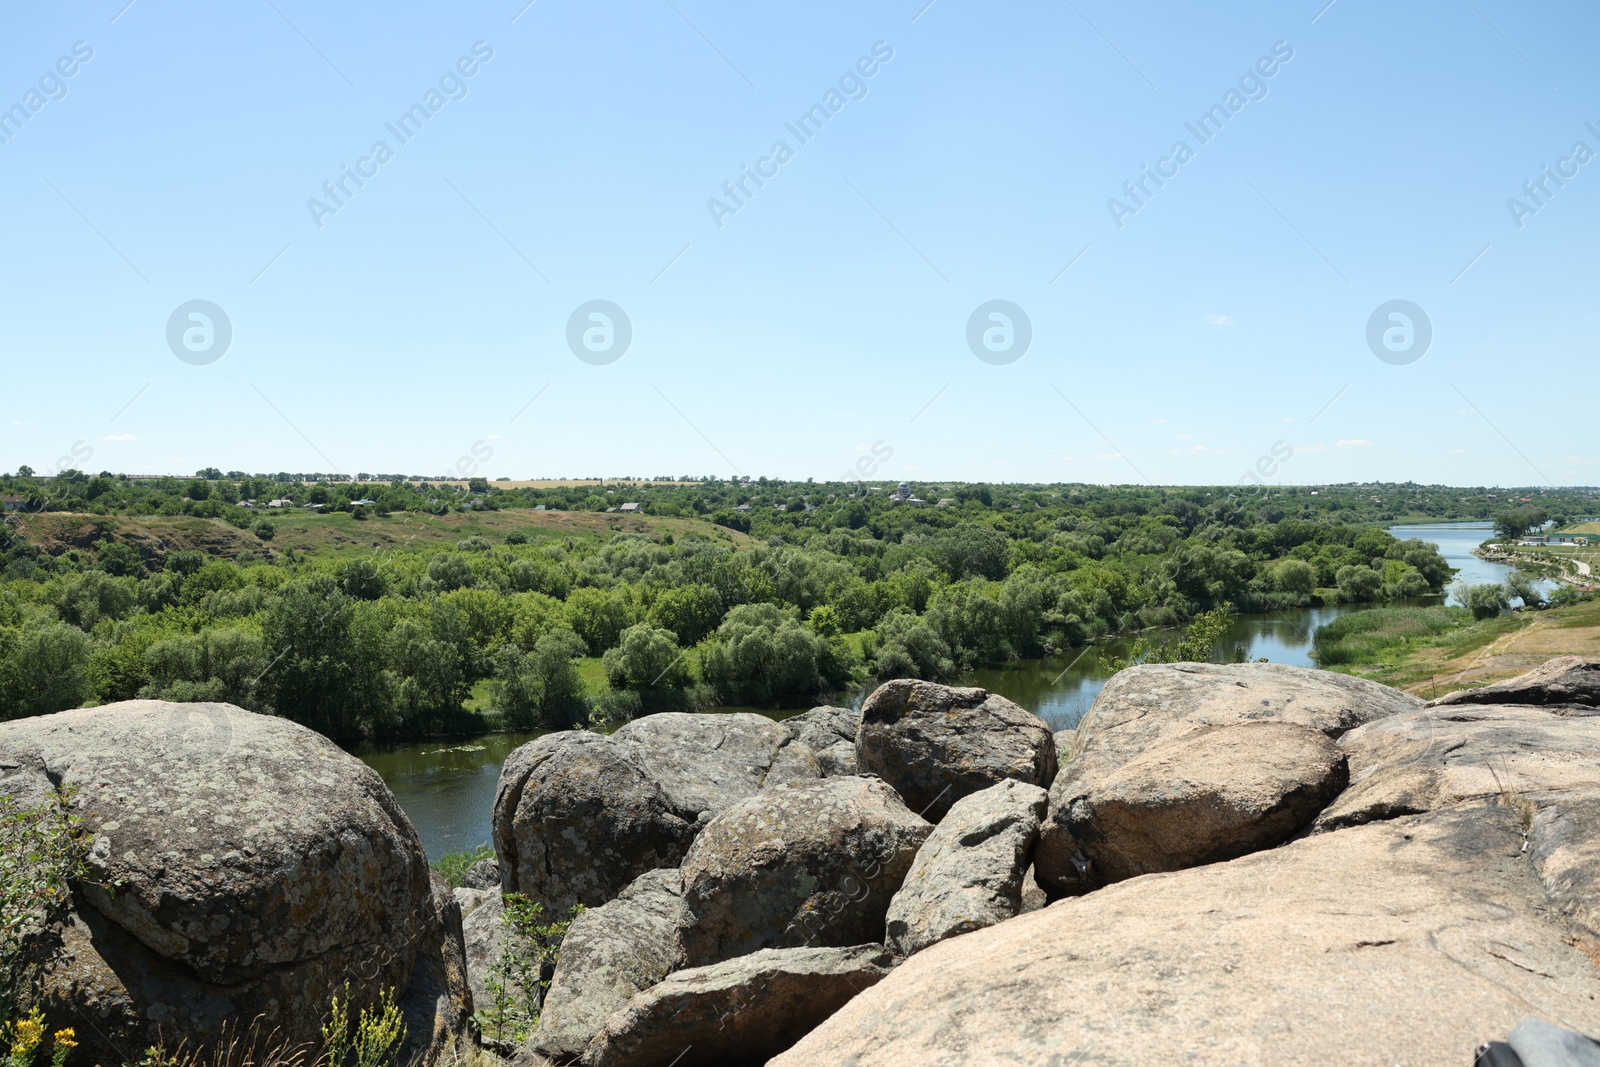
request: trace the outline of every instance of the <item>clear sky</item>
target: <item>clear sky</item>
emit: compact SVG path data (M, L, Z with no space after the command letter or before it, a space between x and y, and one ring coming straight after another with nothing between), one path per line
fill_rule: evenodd
M199 468L443 474L465 456L489 477L725 475L842 478L868 456L879 478L1232 484L1263 457L1272 482L1391 480L1502 485L1600 484L1596 396L1600 210L1600 13L1583 2L1520 5L1507 0L980 4L965 0L732 4L685 0L320 4L299 0L91 0L11 6L0 39L0 388L0 467L190 473Z

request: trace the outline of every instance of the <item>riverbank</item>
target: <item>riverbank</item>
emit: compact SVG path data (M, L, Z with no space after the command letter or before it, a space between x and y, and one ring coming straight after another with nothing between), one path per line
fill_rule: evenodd
M1326 669L1380 682L1428 699L1454 691L1480 687L1515 676L1557 655L1600 656L1600 599L1567 606L1534 612L1516 612L1481 621L1461 621L1435 634L1418 634L1390 647L1372 652L1364 661L1330 665Z

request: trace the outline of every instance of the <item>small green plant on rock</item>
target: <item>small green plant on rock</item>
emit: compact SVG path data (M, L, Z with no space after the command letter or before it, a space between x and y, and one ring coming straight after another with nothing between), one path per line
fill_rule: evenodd
M56 927L70 909L72 884L87 873L86 848L78 818L70 813L71 791L63 790L50 800L36 807L25 807L12 797L0 795L0 1025L13 1035L32 1015L20 1018L23 999L33 989L49 960L60 950Z
M504 894L503 920L509 933L505 950L491 965L485 982L492 1004L477 1012L478 1026L488 1040L501 1044L518 1045L527 1039L536 1028L554 972L562 941L573 920L584 910L582 905L573 905L566 920L547 922L543 906L521 894Z

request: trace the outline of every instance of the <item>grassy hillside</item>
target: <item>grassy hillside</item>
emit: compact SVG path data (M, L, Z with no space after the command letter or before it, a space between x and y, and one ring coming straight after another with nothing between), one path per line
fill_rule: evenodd
M523 533L533 544L541 540L576 537L604 541L619 533L635 533L657 540L670 533L676 539L691 531L736 547L749 543L748 536L702 519L621 516L616 514L508 509L499 511L454 512L444 515L402 513L358 519L344 512L319 514L302 511L262 511L262 517L276 529L270 542L219 519L188 517L128 517L49 512L14 517L21 534L53 556L68 548L90 549L100 540L130 544L146 559L157 559L170 550L198 550L213 556L234 559L247 550L269 560L293 550L305 556L336 558L370 555L375 550L391 551L450 544L476 534L500 543L508 533Z

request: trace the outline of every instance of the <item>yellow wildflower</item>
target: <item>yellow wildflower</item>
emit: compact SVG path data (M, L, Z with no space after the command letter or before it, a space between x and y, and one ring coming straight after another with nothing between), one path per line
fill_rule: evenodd
M14 1023L12 1028L11 1053L12 1059L27 1060L40 1043L44 1035L44 1026L41 1012L36 1006L28 1016Z
M62 1048L69 1049L77 1047L77 1043L75 1039L75 1030L72 1028L64 1028L56 1031L53 1036L55 1046Z

